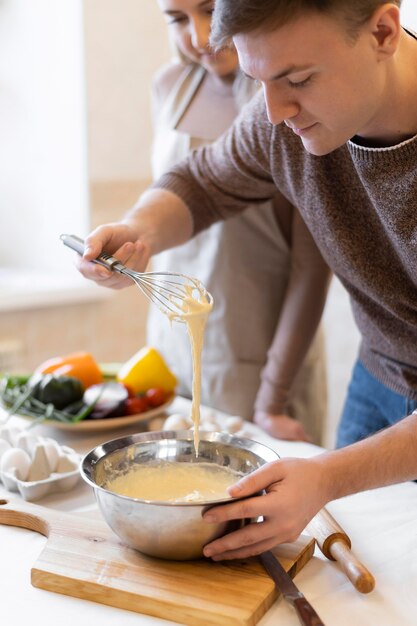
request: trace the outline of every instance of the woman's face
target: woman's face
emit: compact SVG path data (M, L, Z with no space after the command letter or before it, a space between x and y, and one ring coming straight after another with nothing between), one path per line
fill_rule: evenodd
M165 16L174 38L175 43L182 54L191 61L202 65L207 71L220 77L225 77L234 73L238 65L237 55L234 49L224 49L216 53L212 51L209 45L209 40L211 24L211 18L214 6L214 0L158 0L158 4Z

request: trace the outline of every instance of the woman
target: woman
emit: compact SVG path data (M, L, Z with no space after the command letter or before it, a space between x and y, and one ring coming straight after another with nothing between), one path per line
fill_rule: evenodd
M273 203L249 207L242 216L214 225L184 245L157 255L153 260L152 269L176 271L197 276L214 296L215 305L207 326L202 361L202 403L255 421L270 434L278 438L312 440L319 443L326 409L325 364L322 332L318 333L308 354L300 366L321 315L328 283L328 272L299 215L281 195ZM193 150L216 139L232 124L241 106L257 91L254 83L240 74L235 50L227 48L214 55L209 46L211 15L214 3L195 0L158 0L180 58L161 69L155 78L153 88L153 108L155 135L152 155L153 175L157 178ZM151 307L148 326L148 343L161 351L180 381L179 393L191 397L192 367L189 340L182 325L176 325L174 333L157 310ZM305 305L303 319L293 318L301 297Z

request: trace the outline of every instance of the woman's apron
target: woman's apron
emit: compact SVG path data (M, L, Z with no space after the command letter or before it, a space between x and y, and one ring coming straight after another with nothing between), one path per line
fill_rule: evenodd
M197 277L214 297L214 306L207 323L202 360L202 403L227 413L251 419L256 396L260 383L260 373L266 362L267 353L273 339L285 295L290 269L291 253L275 218L271 203L250 207L237 217L213 225L185 244L154 256L151 270L180 272ZM155 179L188 155L191 150L209 142L177 131L176 127L196 93L205 75L205 69L191 64L185 68L156 121L152 157L153 174ZM302 421L307 431L319 442L326 409L326 396L323 336L319 333L307 356L291 391L287 412ZM179 380L178 393L191 398L192 366L189 338L184 324L177 324L171 329L170 323L155 307L151 307L148 320L148 344L159 349Z

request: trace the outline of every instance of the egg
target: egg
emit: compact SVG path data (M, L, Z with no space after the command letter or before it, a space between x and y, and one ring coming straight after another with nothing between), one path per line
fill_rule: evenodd
M55 471L58 473L64 473L73 471L79 467L80 459L76 453L72 454L65 453L59 456L58 463Z
M171 414L166 420L164 424L164 430L187 430L192 426L192 422L190 418L187 418L179 414Z
M226 430L229 434L233 434L237 432L242 428L243 424L243 419L237 416L229 416L225 421L224 426L224 430Z
M78 453L72 448L68 446L64 445L61 446L60 454L75 455L77 456Z
M236 434L240 437L244 437L250 439L254 439L254 436L249 427L244 423L242 429L237 432Z
M17 437L19 436L22 430L22 429L16 426L4 426L0 428L0 439L3 439L7 441L12 445L10 446L15 446Z
M9 442L4 439L0 439L0 460L5 452L11 448L11 446Z
M166 418L162 417L157 417L153 419L148 423L148 430L151 432L159 431L164 430L164 425Z
M211 412L201 417L202 422L207 423L217 424L217 419L215 414Z
M202 422L200 426L200 430L203 432L218 432L219 430L219 428L217 424L210 422Z
M31 463L30 456L24 450L17 448L10 448L4 452L1 458L0 465L0 471L7 473L14 473L19 480L25 481L28 476Z

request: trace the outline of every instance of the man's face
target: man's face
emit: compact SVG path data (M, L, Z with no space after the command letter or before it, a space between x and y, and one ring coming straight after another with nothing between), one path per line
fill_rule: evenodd
M323 155L335 150L355 135L361 135L370 139L378 138L383 128L381 101L385 83L384 63L380 63L377 42L370 28L366 24L361 30L355 43L348 39L345 26L336 19L312 13L271 32L258 32L236 35L234 39L242 69L246 74L262 83L269 120L275 125L283 122L299 136L306 150L314 155Z

